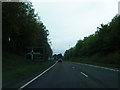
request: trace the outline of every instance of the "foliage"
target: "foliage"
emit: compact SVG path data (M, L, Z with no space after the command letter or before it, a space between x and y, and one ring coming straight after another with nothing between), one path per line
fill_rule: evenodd
M61 53L57 54L54 54L52 57L55 59L53 60L58 60L59 58L63 59L63 57Z
M3 37L2 38L3 46L3 50L19 54L24 54L26 46L27 47L39 47L44 46L46 50L46 57L49 57L52 53L52 51L49 44L48 45L48 40L47 36L49 35L49 32L44 25L40 20L38 15L34 13L34 9L32 7L32 3L30 2L3 2L2 5L2 27L3 31L2 33Z
M120 16L115 16L110 23L103 25L105 24L101 24L101 27L97 27L97 31L93 34L87 37L83 37L85 38L83 40L79 40L75 46L74 48L70 48L68 51L67 49L64 55L66 59L74 57L91 57L95 55L95 54L99 54L99 56L102 56L107 57L103 60L102 61L103 63L107 63L120 64L120 58L118 58L120 55ZM97 59L93 61L98 62L100 61ZM109 61L108 59L109 57ZM110 59L111 58L113 59Z
M3 60L2 69L3 87L5 82L5 84L9 82L9 83L13 83L10 81L14 81L13 80L17 82L18 81L19 83L19 81L29 77L31 77L31 75L34 75L39 72L46 69L52 65L53 63L54 65L54 62L49 60L48 60L44 62L36 62L28 61L22 56L21 56L14 54L6 52L3 52L3 57L4 55Z

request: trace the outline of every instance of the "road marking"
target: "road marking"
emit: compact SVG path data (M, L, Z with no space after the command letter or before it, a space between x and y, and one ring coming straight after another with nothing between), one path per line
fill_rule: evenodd
M50 67L37 76L22 86L17 90L20 90L24 88L35 80L41 76L48 71L54 66L55 66L55 65L57 62Z
M75 63L78 64L89 66L98 68L102 68L108 70L120 72L120 70L117 70L110 68L99 66L98 66L87 64Z
M81 74L82 74L87 77L89 76L84 73L82 71Z

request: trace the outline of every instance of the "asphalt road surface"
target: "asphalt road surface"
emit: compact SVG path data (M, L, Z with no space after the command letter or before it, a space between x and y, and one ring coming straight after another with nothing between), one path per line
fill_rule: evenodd
M25 87L23 88L119 88L120 81L119 74L120 76L120 71L109 69L103 68L92 66L91 66L84 64L68 62L61 62L63 63L58 63L48 71L40 77L35 80L31 83Z

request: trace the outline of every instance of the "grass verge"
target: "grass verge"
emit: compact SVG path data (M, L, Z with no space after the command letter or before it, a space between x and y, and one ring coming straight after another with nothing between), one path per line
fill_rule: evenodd
M25 57L16 55L14 54L9 53L5 52L1 53L3 54L2 59L2 69L3 83L4 83L11 80L22 77L26 75L28 75L36 71L39 71L43 69L47 68L53 64L55 63L52 61L44 61L46 62L34 61L26 60Z
M78 58L75 57L70 59L69 61L82 63L95 65L107 67L112 68L116 68L120 69L120 65L119 62L120 58L120 54L116 53L113 54L105 55L106 56L98 54L92 56L86 57L76 57Z

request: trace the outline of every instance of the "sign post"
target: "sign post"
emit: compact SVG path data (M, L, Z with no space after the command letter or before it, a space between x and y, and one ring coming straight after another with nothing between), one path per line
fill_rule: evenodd
M45 57L44 53L45 55L44 48L45 47L27 47L26 50L26 59L35 60L40 60L40 61L44 60L44 55Z

